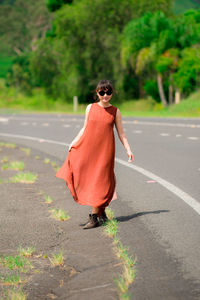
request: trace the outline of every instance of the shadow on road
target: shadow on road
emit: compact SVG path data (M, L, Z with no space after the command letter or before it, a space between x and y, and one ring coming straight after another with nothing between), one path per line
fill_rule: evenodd
M156 210L158 211L153 211L141 212L134 214L133 214L126 216L122 216L116 217L116 220L120 222L125 222L137 217L138 217L149 214L155 214L166 213L170 211L168 210Z

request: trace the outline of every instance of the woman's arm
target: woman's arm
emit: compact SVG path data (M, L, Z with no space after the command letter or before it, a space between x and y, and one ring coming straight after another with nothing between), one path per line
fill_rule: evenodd
M134 160L134 156L129 145L128 141L123 128L122 123L121 113L119 109L117 109L116 117L115 122L115 124L118 134L120 140L124 146L127 152L127 154L129 158L129 162L132 162Z
M82 129L80 130L78 134L71 143L69 147L69 152L71 148L77 141L78 141L83 134L87 124L88 120L89 112L92 104L89 104L86 109L85 118L84 125Z

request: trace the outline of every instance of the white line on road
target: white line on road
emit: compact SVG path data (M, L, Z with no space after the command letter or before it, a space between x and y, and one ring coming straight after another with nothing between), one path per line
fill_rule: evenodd
M188 139L193 140L198 140L200 138L196 137L188 137Z
M142 130L134 130L133 132L138 134L142 133Z
M136 120L130 121L123 120L123 123L126 124L131 124L144 125L161 126L179 127L183 127L196 128L200 128L200 124L192 124L176 123L159 122L151 121L140 121Z
M167 133L161 133L160 136L169 136L171 134Z
M157 182L168 190L170 191L182 200L200 215L200 204L198 201L182 190L174 185L158 176L153 173L138 166L129 163L125 161L118 158L114 159L120 164L132 169ZM70 146L68 145L70 144L57 141L46 139L35 137L19 135L4 133L0 133L1 136L9 137L18 138L37 141L39 142L43 142L61 145L64 146Z

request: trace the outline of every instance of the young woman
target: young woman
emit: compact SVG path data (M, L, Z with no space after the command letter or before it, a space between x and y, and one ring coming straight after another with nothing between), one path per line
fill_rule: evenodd
M126 150L130 162L133 162L133 154L123 129L120 110L110 103L113 93L113 87L111 82L107 80L101 80L96 87L96 94L98 98L98 102L87 105L84 126L70 145L67 157L63 165L58 171L56 176L65 180L68 187L75 201L80 204L91 206L92 210L88 221L83 228L88 229L96 227L107 220L105 209L109 204L111 200L116 199L116 193L115 191L116 183L114 171L115 149L115 139L113 129L115 124L119 138Z

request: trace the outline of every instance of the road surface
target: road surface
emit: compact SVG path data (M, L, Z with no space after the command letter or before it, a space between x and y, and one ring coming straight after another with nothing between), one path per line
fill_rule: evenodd
M200 299L200 119L170 119L148 118L130 118L123 118L123 125L135 158L134 164L127 163L127 155L116 134L116 159L115 170L117 181L117 188L118 200L112 202L112 207L119 222L120 238L123 243L129 247L129 254L137 257L137 276L135 282L130 288L135 300L152 299ZM84 116L76 116L60 114L0 114L0 140L19 143L45 152L59 158L61 162L65 159L67 152L67 146L83 126Z

